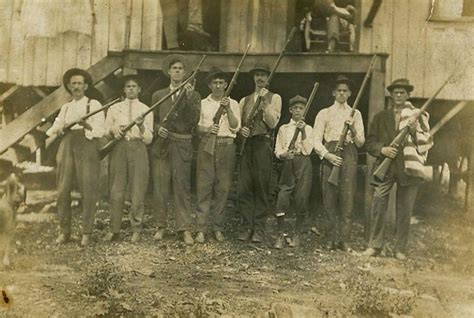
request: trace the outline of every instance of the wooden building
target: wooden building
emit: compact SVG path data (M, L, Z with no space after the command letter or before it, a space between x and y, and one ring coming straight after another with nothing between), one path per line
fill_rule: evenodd
M165 16L160 0L39 0L45 9L54 10L47 5L55 5L54 14L36 10L34 19L27 19L25 9L33 0L1 0L0 5L0 105L2 111L2 129L0 141L0 159L6 162L15 163L25 159L42 144L47 123L68 98L68 94L60 85L63 72L72 67L89 68L97 88L107 100L117 95L117 81L123 73L137 72L151 83L150 91L165 86L163 80L153 84L153 80L161 76L161 62L167 53L163 29ZM321 82L321 95L307 120L313 120L318 110L328 105L331 81L336 73L350 74L360 84L374 53L378 53L378 60L367 91L364 95L361 108L366 127L374 114L385 107L385 85L398 77L407 77L415 84L414 98L427 99L452 71L460 74L438 97L445 101L474 100L473 77L474 13L469 0L415 0L384 0L375 20L373 28L363 28L361 23L372 4L372 0L357 0L357 52L328 54L315 52L301 52L301 35L291 47L291 51L283 60L272 88L286 100L296 94L308 94L315 79ZM252 44L252 52L243 68L243 73L233 97L241 97L251 89L250 77L245 73L257 60L272 64L282 47L291 28L298 25L301 18L299 0L203 0L204 12L204 27L212 36L211 46L214 50L203 67L204 73L213 65L218 65L227 71L232 72L248 42ZM71 18L71 6L88 6L90 11L81 30L64 22ZM53 21L64 21L52 36L27 36L29 29L48 28ZM183 51L193 61L197 61L203 52ZM197 87L203 95L208 91L204 84ZM176 0L185 9L187 0ZM442 4L447 2L454 4L458 10Z

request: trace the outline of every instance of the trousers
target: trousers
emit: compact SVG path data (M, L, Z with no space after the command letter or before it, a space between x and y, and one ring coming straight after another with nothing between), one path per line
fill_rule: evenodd
M325 209L329 219L329 239L334 242L341 241L348 241L350 237L352 218L353 203L356 185L357 163L357 150L354 144L349 144L344 147L342 156L343 164L340 170L338 187L328 182L333 166L325 160L322 162L321 169L322 177L323 201ZM337 142L333 141L325 145L329 149L334 149Z
M276 207L277 209L277 217L282 217L287 214L290 207L290 202L293 197L296 219L295 229L298 233L302 231L312 183L312 165L310 157L308 156L297 155L291 160L284 161L279 184L279 190Z
M234 143L224 144L216 144L214 156L204 151L208 139L206 138L201 140L198 148L197 163L197 197L198 209L196 214L197 230L203 232L210 229L214 231L223 231L225 218L225 208L232 182L232 177L235 164L235 154L236 148Z
M153 195L155 218L156 225L160 228L165 228L167 225L167 217L170 206L172 204L176 222L177 232L190 231L192 227L191 184L191 174L192 148L191 139L187 140L167 140L167 150L163 156L153 158L153 178L154 186Z
M238 194L239 209L243 217L244 227L251 230L264 231L268 214L271 207L269 189L271 180L272 168L272 159L271 138L265 135L257 135L247 139L240 164Z
M65 135L61 140L57 155L57 178L58 198L57 200L60 229L63 234L70 235L71 231L71 192L73 188L74 179L76 179L78 187L82 197L82 234L88 234L92 233L97 202L99 195L97 177L98 179L100 168L100 160L98 152L98 140L94 139L90 140L85 137L83 130L72 130Z
M387 211L390 192L394 184L397 182L396 203L396 223L395 246L396 251L402 252L406 252L406 250L409 234L410 221L418 190L418 185L401 186L397 181L396 176L388 177L382 182L375 185L371 211L371 225L369 247L381 249L384 243L385 228L387 221Z
M130 184L131 200L132 204L130 212L130 220L133 231L140 231L143 223L144 213L144 206L145 196L148 185L149 171L148 156L145 144L140 140L121 140L116 145L111 154L109 170L110 184L110 202L111 224L111 232L116 233L120 232L125 195L127 190L127 185Z

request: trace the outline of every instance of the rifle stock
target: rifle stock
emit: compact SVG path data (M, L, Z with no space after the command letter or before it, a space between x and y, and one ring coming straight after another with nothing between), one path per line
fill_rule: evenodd
M241 67L246 57L251 46L251 44L249 43L240 61L228 87L227 88L224 97L229 97L234 86L236 85L238 76L240 72ZM205 152L211 154L209 155L214 155L217 137L217 133L210 133L208 140L204 149ZM213 124L219 124L222 115L224 110L221 104L213 119Z
M352 108L350 117L353 118L356 110L360 101L362 94L367 84L376 62L377 55L374 55L372 59L368 70L365 75L362 84ZM345 123L341 134L337 142L336 147L334 152L337 156L341 157L343 153L344 144L349 130L349 127L347 123ZM339 185L340 166L333 166L330 174L328 180L329 183L335 186Z
M288 37L284 47L280 53L268 77L266 87L268 87L278 67L289 44L292 40L295 34L296 34L297 28L293 27ZM257 114L260 109L260 105L263 97L259 95L250 112L247 118L246 122L246 126L252 131L256 114ZM242 156L247 138L242 136L242 140L238 154Z
M173 95L179 90L184 89L184 86L192 80L193 80L198 72L201 65L203 63L207 56L203 55L198 65L193 73L184 81L177 87L171 91L153 105L146 111L139 116L144 117L151 112L160 105ZM102 160L114 147L121 139L113 139L104 146L99 150L99 156ZM179 102L185 94L182 92L179 96L177 101L166 115L165 118L167 120L175 110ZM128 132L136 123L136 119L123 129L124 133Z
M387 157L385 157L382 162L373 173L373 177L375 181L380 182L384 181L389 168L391 164L394 159ZM428 100L424 103L420 109L419 113L413 118L417 120L435 99L436 97L454 76L454 74L448 78ZM399 148L402 143L403 143L409 132L409 127L405 126L397 135L394 139L390 144L389 147Z
M120 100L120 98L115 98L115 99L108 103L102 107L94 111L89 113L82 117L78 120L71 123L67 125L63 128L63 135L67 133L71 128L80 122L83 121L92 116L107 109ZM45 148L47 149L57 140L62 136L55 134L55 135L48 137L45 141Z

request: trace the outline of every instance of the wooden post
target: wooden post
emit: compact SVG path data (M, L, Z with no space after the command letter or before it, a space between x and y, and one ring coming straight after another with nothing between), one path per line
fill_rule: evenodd
M372 74L370 84L369 102L368 119L368 123L366 128L367 132L374 116L385 108L385 79L384 68L385 62L384 57L379 57L380 63L378 63L379 67L375 67ZM371 207L373 192L373 188L370 182L374 161L375 163L375 158L368 154L367 155L367 171L365 183L365 192L364 209L365 213L364 232L366 240L368 240L370 235L371 219Z
M471 145L468 157L468 172L466 185L465 204L464 208L465 212L469 213L473 218L474 216L474 188L473 184L474 178L474 147ZM470 136L472 141L474 137L474 133L471 132Z

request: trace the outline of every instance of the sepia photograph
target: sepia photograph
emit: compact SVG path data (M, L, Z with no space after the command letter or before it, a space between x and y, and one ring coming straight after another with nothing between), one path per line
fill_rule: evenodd
M474 0L0 0L0 317L246 317L269 318L394 317L474 318L474 56Z

